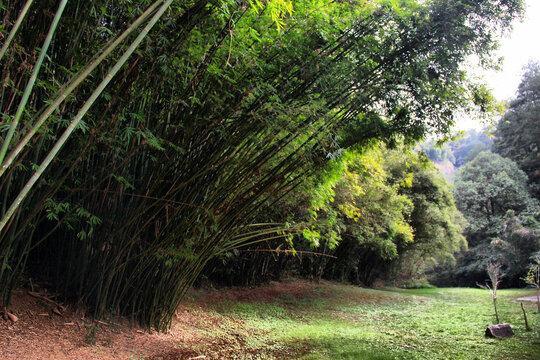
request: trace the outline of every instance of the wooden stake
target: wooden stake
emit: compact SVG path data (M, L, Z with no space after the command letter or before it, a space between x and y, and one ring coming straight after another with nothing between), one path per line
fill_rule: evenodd
M526 331L530 331L532 330L529 326L525 310L522 302L521 304L520 302L521 306L521 310L522 308L524 318Z

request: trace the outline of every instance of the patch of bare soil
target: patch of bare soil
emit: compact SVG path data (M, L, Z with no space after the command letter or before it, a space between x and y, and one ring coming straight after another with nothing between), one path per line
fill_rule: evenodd
M314 283L303 280L289 280L279 282L273 281L266 285L254 288L242 287L234 287L222 289L211 289L193 290L191 294L199 299L199 303L206 305L221 303L225 301L234 302L252 302L273 303L287 298L300 299L306 299L320 297L326 286L326 282L322 283Z
M265 336L251 329L241 320L218 314L201 304L188 300L180 306L169 333L149 333L132 326L124 319L96 321L85 316L84 312L72 306L60 307L54 304L54 297L42 291L31 296L26 290L21 288L14 292L11 306L7 309L11 319L6 314L4 321L0 316L0 360L43 360L47 359L56 360L80 359L97 360L137 359L141 360L220 359L288 359L294 357L294 350L284 347L269 346L264 348L253 348L246 344L250 337ZM249 290L230 289L230 291L222 291L223 297L233 300L257 295L248 295ZM263 292L269 294L279 294L271 288Z
M201 306L209 308L219 309L228 303L247 302L276 303L295 312L291 316L301 316L297 310L301 309L310 312L309 304L319 302L316 306L325 310L338 308L342 306L361 304L374 304L393 303L407 301L407 297L397 295L369 289L361 289L355 285L346 286L328 281L311 282L306 280L293 279L277 282L271 282L263 286L253 288L241 287L234 287L222 289L207 289L191 290L190 295ZM422 298L415 301L423 302Z
M332 282L323 280L316 282L312 282L305 280L292 279L278 282L271 282L266 285L254 288L240 287L234 287L222 289L210 289L192 290L190 294L201 306L214 307L227 302L249 302L278 303L285 306L290 305L294 308L298 306L305 307L307 303L321 299L327 304L323 307L327 309L350 304L379 304L387 302L397 302L406 301L407 297L397 295L369 289L360 289L355 285L346 286ZM297 300L302 301L300 306Z

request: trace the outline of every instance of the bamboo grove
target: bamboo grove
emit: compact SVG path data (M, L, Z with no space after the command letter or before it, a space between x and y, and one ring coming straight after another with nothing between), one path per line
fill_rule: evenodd
M467 56L474 54L487 63L495 34L508 27L512 19L521 13L521 1L466 0L333 2L325 0L271 1L213 0L118 0L6 1L2 3L1 97L2 135L0 194L2 201L0 244L0 292L5 307L24 273L49 282L68 299L84 301L97 317L109 314L124 314L151 328L166 329L182 296L206 264L215 255L245 244L296 233L297 227L253 221L261 209L275 203L310 176L314 175L345 148L368 146L372 141L414 141L433 131L445 135L453 121L453 110L481 105L483 100L460 68Z

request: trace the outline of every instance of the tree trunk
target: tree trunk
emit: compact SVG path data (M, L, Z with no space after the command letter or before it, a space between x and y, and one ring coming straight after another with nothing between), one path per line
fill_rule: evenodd
M496 319L497 324L500 324L497 308L496 304L496 300L497 300L494 296L493 301L494 307Z

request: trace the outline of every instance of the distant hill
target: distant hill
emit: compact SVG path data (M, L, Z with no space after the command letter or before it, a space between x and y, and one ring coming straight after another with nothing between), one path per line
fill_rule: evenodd
M422 151L441 171L447 180L453 181L455 170L464 165L482 151L487 150L491 150L493 140L487 135L487 131L477 131L472 129L467 131L461 139L446 143L441 146L436 145L433 141L427 141L419 145L419 151Z

